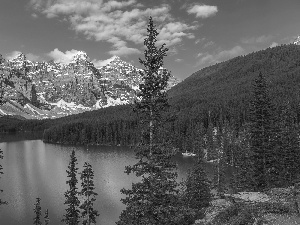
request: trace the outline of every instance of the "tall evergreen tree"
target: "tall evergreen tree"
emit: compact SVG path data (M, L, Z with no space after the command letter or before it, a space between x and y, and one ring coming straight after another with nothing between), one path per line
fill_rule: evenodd
M4 174L3 173L3 167L0 163L0 175ZM7 202L2 200L0 197L0 205L7 204ZM3 152L0 148L0 159L3 159ZM1 193L4 191L0 189L0 193ZM1 175L0 178L1 180Z
M230 187L233 192L242 191L249 191L253 190L254 183L255 185L254 175L253 156L253 152L251 151L250 140L250 135L251 137L249 125L246 125L242 127L238 133L237 143L235 147L235 156L233 172L230 183Z
M35 215L34 220L34 225L42 225L41 219L41 215L42 215L40 202L41 200L40 198L36 198L36 203L33 205L35 206L34 211Z
M95 188L93 179L94 177L94 172L91 165L89 163L85 162L84 167L83 165L84 169L82 172L80 177L81 181L81 185L82 189L80 193L85 198L83 204L79 207L83 210L81 214L83 219L83 224L85 225L96 224L96 217L99 216L98 211L93 208L93 204L96 200L95 197L97 194L94 190Z
M277 122L277 131L276 140L273 147L275 149L273 165L272 169L274 182L277 185L283 186L292 185L294 181L300 173L300 153L299 140L298 133L296 123L296 115L293 111L290 102L286 102L280 107Z
M79 224L79 219L80 215L79 206L80 202L78 198L78 193L77 189L78 189L76 186L78 182L77 177L76 178L78 168L76 167L77 163L77 159L75 155L75 151L73 150L70 156L70 161L68 166L68 170L66 170L69 180L65 182L69 185L69 190L65 191L65 195L66 201L63 203L69 207L66 209L66 213L61 221L69 225L75 225Z
M264 75L260 72L258 76L255 80L253 87L253 98L251 102L250 114L251 122L251 128L250 132L251 136L250 141L251 149L253 153L253 157L252 157L254 169L254 179L255 181L253 189L257 190L262 190L266 188L270 187L270 178L268 175L269 171L272 166L271 163L274 157L272 149L273 122L272 113L273 108L269 96L267 83Z
M193 209L200 210L206 207L208 207L211 200L210 187L210 182L207 177L207 175L204 169L203 161L200 158L189 173L186 182L186 200L188 204L189 207Z
M163 64L163 59L166 55L168 49L163 45L159 48L155 47L158 33L154 25L151 16L150 18L147 30L148 34L144 42L146 49L144 52L145 60L140 59L140 63L146 68L141 73L144 82L140 85L139 101L136 102L136 108L143 126L143 130L141 142L136 148L136 157L139 161L135 165L126 167L126 174L132 173L141 178L140 182L132 184L132 189L122 189L121 192L128 196L121 201L126 205L126 209L120 214L120 220L116 223L119 225L151 225L164 224L168 225L183 224L190 224L188 210L179 204L178 189L178 184L176 181L177 174L175 171L176 165L170 160L174 153L168 141L164 139L164 134L162 130L162 112L168 104L165 91L167 86L170 73L165 70L159 71Z
M222 198L224 197L224 194L226 190L226 176L225 172L226 168L226 161L224 151L224 134L222 133L217 133L216 138L219 142L219 146L217 148L217 157L216 161L217 161L216 165L216 169L213 181L213 183L212 187L215 188L217 195Z
M44 222L45 220L45 225L49 225L50 221L48 209L45 211Z

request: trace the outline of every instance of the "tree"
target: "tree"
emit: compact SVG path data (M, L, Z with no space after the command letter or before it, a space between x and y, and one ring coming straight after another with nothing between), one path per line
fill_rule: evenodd
M75 225L79 224L79 215L80 211L78 210L80 202L78 198L78 193L76 185L77 185L78 181L76 177L78 168L76 167L77 163L77 159L75 155L75 151L73 150L70 156L70 160L67 172L69 179L69 180L65 182L69 185L69 190L65 191L65 195L66 201L63 203L69 207L66 209L66 213L61 221L69 225Z
M40 198L36 198L36 203L33 205L35 206L34 211L35 215L34 220L34 225L42 225L41 219L41 215L42 215L40 202L41 200Z
M274 155L275 155L274 160L272 163L272 169L274 182L276 185L285 186L292 185L294 180L295 180L300 172L300 151L298 139L298 132L296 124L296 115L293 111L290 102L285 102L279 107L279 111L277 121L277 130L276 141L273 146L274 150L275 148Z
M235 150L235 155L233 173L230 182L230 187L233 192L244 191L249 191L253 190L253 187L255 183L253 156L253 152L250 145L250 137L251 137L249 124L242 127L238 133L238 137L236 141Z
M8 204L7 203L7 202L2 200L0 197L0 205ZM3 167L0 163L0 175L3 174L3 170L2 172L3 168ZM3 159L3 152L0 148L0 159ZM0 193L1 193L4 191L0 189ZM1 175L0 178L1 180Z
M89 163L85 162L84 166L84 170L82 171L80 179L81 179L81 185L82 189L80 193L80 195L84 196L85 199L83 203L80 207L83 211L81 214L83 218L83 224L86 225L90 225L91 223L96 224L96 217L99 216L98 211L93 208L93 204L96 199L95 200L95 196L98 194L93 190L95 189L93 180L94 174L92 167Z
M197 160L197 162L189 173L186 182L186 200L188 204L189 207L193 209L200 210L206 207L208 207L211 200L210 187L210 182L207 177L207 175L204 169L203 161L200 159L201 160Z
M45 225L49 225L49 221L50 223L48 208L45 212L44 221L45 221Z
M213 181L213 188L217 189L216 190L217 195L222 198L224 197L224 194L226 190L226 176L225 172L226 168L226 162L224 152L224 143L225 137L224 133L220 133L216 135L218 138L220 143L219 142L219 146L217 148L217 158L216 169Z
M132 184L132 189L122 189L121 193L128 196L121 200L126 206L126 209L122 211L118 225L143 225L166 224L170 225L181 224L192 224L191 220L186 219L191 215L189 211L179 204L178 187L176 180L177 174L175 170L177 165L170 160L174 153L163 131L162 112L167 108L168 104L166 96L166 89L170 75L168 71L159 69L163 66L163 59L166 55L167 49L164 44L159 48L155 47L158 33L154 25L151 16L150 18L147 30L148 34L144 42L146 49L144 52L145 60L140 59L140 62L145 68L141 75L144 81L140 86L139 100L135 104L135 111L138 113L142 128L141 142L136 147L136 157L138 161L135 165L126 167L125 172L128 174L132 173L141 178L140 182Z
M268 175L270 168L272 167L271 162L273 161L272 142L273 127L272 126L273 122L272 113L273 108L269 97L267 83L264 75L260 72L258 76L255 80L253 87L253 98L251 102L250 113L250 120L251 127L250 132L251 136L250 139L250 143L253 154L252 161L253 159L254 173L254 179L255 181L253 189L257 190L262 190L270 186L270 178Z

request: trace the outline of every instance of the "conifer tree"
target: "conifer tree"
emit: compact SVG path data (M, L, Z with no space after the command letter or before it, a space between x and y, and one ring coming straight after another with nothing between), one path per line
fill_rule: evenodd
M84 196L84 201L82 205L80 207L83 211L82 210L81 216L83 219L83 224L85 225L96 224L96 217L99 216L98 211L93 208L93 204L96 200L95 197L97 194L94 190L95 188L93 179L94 177L94 170L93 172L92 167L89 163L85 162L84 167L83 165L84 169L82 172L80 177L82 190L81 189L80 195Z
M250 141L251 149L253 153L252 159L253 163L254 179L255 183L253 188L256 190L262 190L270 186L270 180L268 174L269 170L272 166L271 164L274 156L272 150L272 134L274 130L272 126L273 122L272 113L272 106L271 101L268 94L268 89L266 80L263 74L260 72L258 76L255 80L253 87L253 98L251 102L250 112L251 126L250 135L251 133Z
M77 163L77 159L75 155L75 151L73 150L70 156L70 161L68 166L68 170L66 170L69 180L65 182L69 185L69 190L65 191L65 195L66 201L63 203L69 207L66 210L66 212L62 221L63 222L69 225L75 225L79 224L79 219L80 215L79 206L80 202L78 198L78 193L77 189L78 189L76 186L78 182L77 177L76 178L78 168L76 167Z
M224 194L226 190L226 179L225 181L226 176L225 172L226 168L226 161L224 151L224 144L225 140L224 135L223 133L218 132L216 136L216 138L219 142L217 149L217 160L215 173L213 181L212 187L215 188L217 195L222 198L224 197Z
M189 207L193 209L200 210L206 207L208 207L211 200L210 187L210 182L207 177L207 175L204 169L203 161L200 158L189 173L186 182L186 200L188 204Z
M0 197L0 205L8 204L7 203L7 202L2 200ZM2 169L3 171L3 167L0 163L0 175L4 174L3 173ZM0 148L0 159L3 159L3 152ZM4 191L0 189L0 193L1 193ZM0 178L1 180L1 175Z
M45 212L44 221L45 221L45 225L49 225L50 220L49 215L48 208Z
M233 192L242 191L249 191L253 190L254 182L255 184L254 175L253 156L253 152L251 151L250 140L250 135L251 137L249 125L244 125L240 130L238 134L238 138L236 146L235 156L235 160L232 177L231 176L230 185L231 189Z
M34 225L42 225L41 218L42 213L41 210L40 200L41 200L40 198L36 198L36 203L33 205L35 206L34 211L35 215L34 220Z
M187 224L193 224L189 219L191 213L179 203L178 190L178 184L176 181L177 174L175 170L177 166L170 160L174 153L168 141L163 139L164 135L162 128L162 111L165 110L168 104L165 92L170 73L164 70L160 73L160 69L163 65L163 59L166 55L168 49L163 45L159 48L155 47L158 33L154 25L151 16L150 18L147 30L148 34L144 42L146 49L144 52L145 60L140 59L140 63L146 68L141 73L144 82L140 85L139 101L136 102L135 109L138 113L143 128L142 137L140 144L136 146L136 157L138 161L134 166L127 166L125 171L127 174L132 173L141 178L140 182L132 184L132 189L122 189L121 192L128 196L121 201L126 205L126 209L120 214L120 220L116 223L119 225L154 225L159 224L164 225Z
M273 167L272 168L274 182L278 185L283 186L292 185L294 180L295 180L300 172L300 151L298 139L298 134L296 124L296 115L293 111L289 102L285 102L280 108L279 110L277 122L277 130L276 143L274 143L275 154L274 160L272 163Z

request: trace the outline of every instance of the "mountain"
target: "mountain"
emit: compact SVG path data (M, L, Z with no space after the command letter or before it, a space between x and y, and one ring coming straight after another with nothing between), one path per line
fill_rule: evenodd
M300 45L300 34L295 40L293 43L293 44Z
M1 67L0 68L2 97L5 103L0 108L0 115L20 115L26 118L37 118L41 119L46 118L54 118L117 105L128 104L133 102L139 89L139 85L142 81L140 73L141 70L115 56L107 65L99 68L95 67L86 53L80 50L73 58L69 64L63 64L52 61L46 62L34 62L27 60L25 55L22 53L13 59L9 60L0 57ZM178 80L173 76L168 88L177 84ZM13 107L18 104L24 109Z

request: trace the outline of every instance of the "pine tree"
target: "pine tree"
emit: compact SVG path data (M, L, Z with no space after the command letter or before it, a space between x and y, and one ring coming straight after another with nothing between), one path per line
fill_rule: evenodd
M119 225L154 225L159 224L163 225L188 224L192 224L191 217L191 213L180 204L178 193L177 173L175 171L177 165L170 160L174 153L170 145L164 136L162 118L162 111L165 110L168 104L165 92L170 73L165 70L161 72L159 70L163 65L163 59L166 55L167 49L162 45L159 49L155 46L158 33L150 16L147 32L149 32L144 42L146 48L145 53L145 60L140 59L140 63L144 65L145 69L141 74L144 83L140 85L140 92L138 96L140 100L136 102L135 109L138 113L143 128L142 137L140 144L136 146L136 157L139 161L135 165L126 167L126 174L132 173L141 178L140 182L132 184L132 189L122 189L121 193L128 196L121 201L126 205L126 209L120 214L120 220L116 223Z
M217 195L222 198L224 197L224 194L226 190L226 176L225 172L226 168L226 163L224 151L224 134L220 133L216 135L219 140L219 146L217 149L217 158L216 169L212 187L215 188Z
M92 170L92 166L86 162L85 161L84 167L83 165L84 169L82 172L80 177L81 181L81 185L82 189L80 193L85 198L83 204L79 207L83 210L81 214L83 219L83 224L85 225L96 224L96 217L99 216L98 211L93 208L93 203L96 201L95 196L98 194L93 190L95 189L94 184L93 178L94 176L94 171Z
M197 162L189 173L186 182L186 193L185 197L189 207L193 209L200 210L206 207L208 207L211 200L210 187L210 182L207 177L207 175L204 169L203 161L200 159L201 160L197 160Z
M296 124L296 115L293 111L289 102L286 102L280 107L278 115L277 124L278 129L277 130L276 142L275 142L273 147L275 150L274 156L275 154L274 160L272 163L273 167L271 171L273 172L272 176L275 184L282 186L292 185L294 180L295 180L300 172L300 151L298 139L298 134Z
M79 224L79 219L80 215L79 206L80 202L78 198L78 193L76 185L77 185L78 181L76 177L78 168L76 167L77 163L77 159L75 155L75 151L73 150L70 156L70 160L67 172L69 179L69 180L65 182L69 185L69 190L65 191L65 195L66 201L63 203L69 207L66 209L66 213L61 221L69 225L75 225Z
M233 172L230 182L230 187L233 192L242 191L249 191L253 190L253 187L255 183L254 176L253 153L251 150L250 141L250 137L251 135L249 131L250 131L249 125L244 125L240 130L238 134L237 143L236 145L234 165Z
M2 200L0 197L0 205L8 204L7 203L7 202ZM2 172L3 168L3 167L0 163L0 175L3 174L3 170ZM3 159L3 152L0 148L0 159ZM1 193L4 191L0 189L0 193ZM0 178L1 180L1 175Z
M42 225L41 219L41 215L42 215L40 202L41 200L40 198L36 198L36 203L33 205L35 206L34 211L35 215L34 220L34 225Z
M250 141L251 149L253 153L252 159L254 168L254 181L255 179L254 188L256 190L262 190L266 188L270 187L270 178L268 174L272 166L271 163L273 161L272 142L273 129L272 106L271 101L268 94L268 89L266 80L263 74L260 72L258 76L255 80L253 87L253 99L251 102L250 115L251 113L251 131L250 129L251 136Z
M50 223L48 208L45 212L44 221L45 221L45 225L49 225L49 221Z

